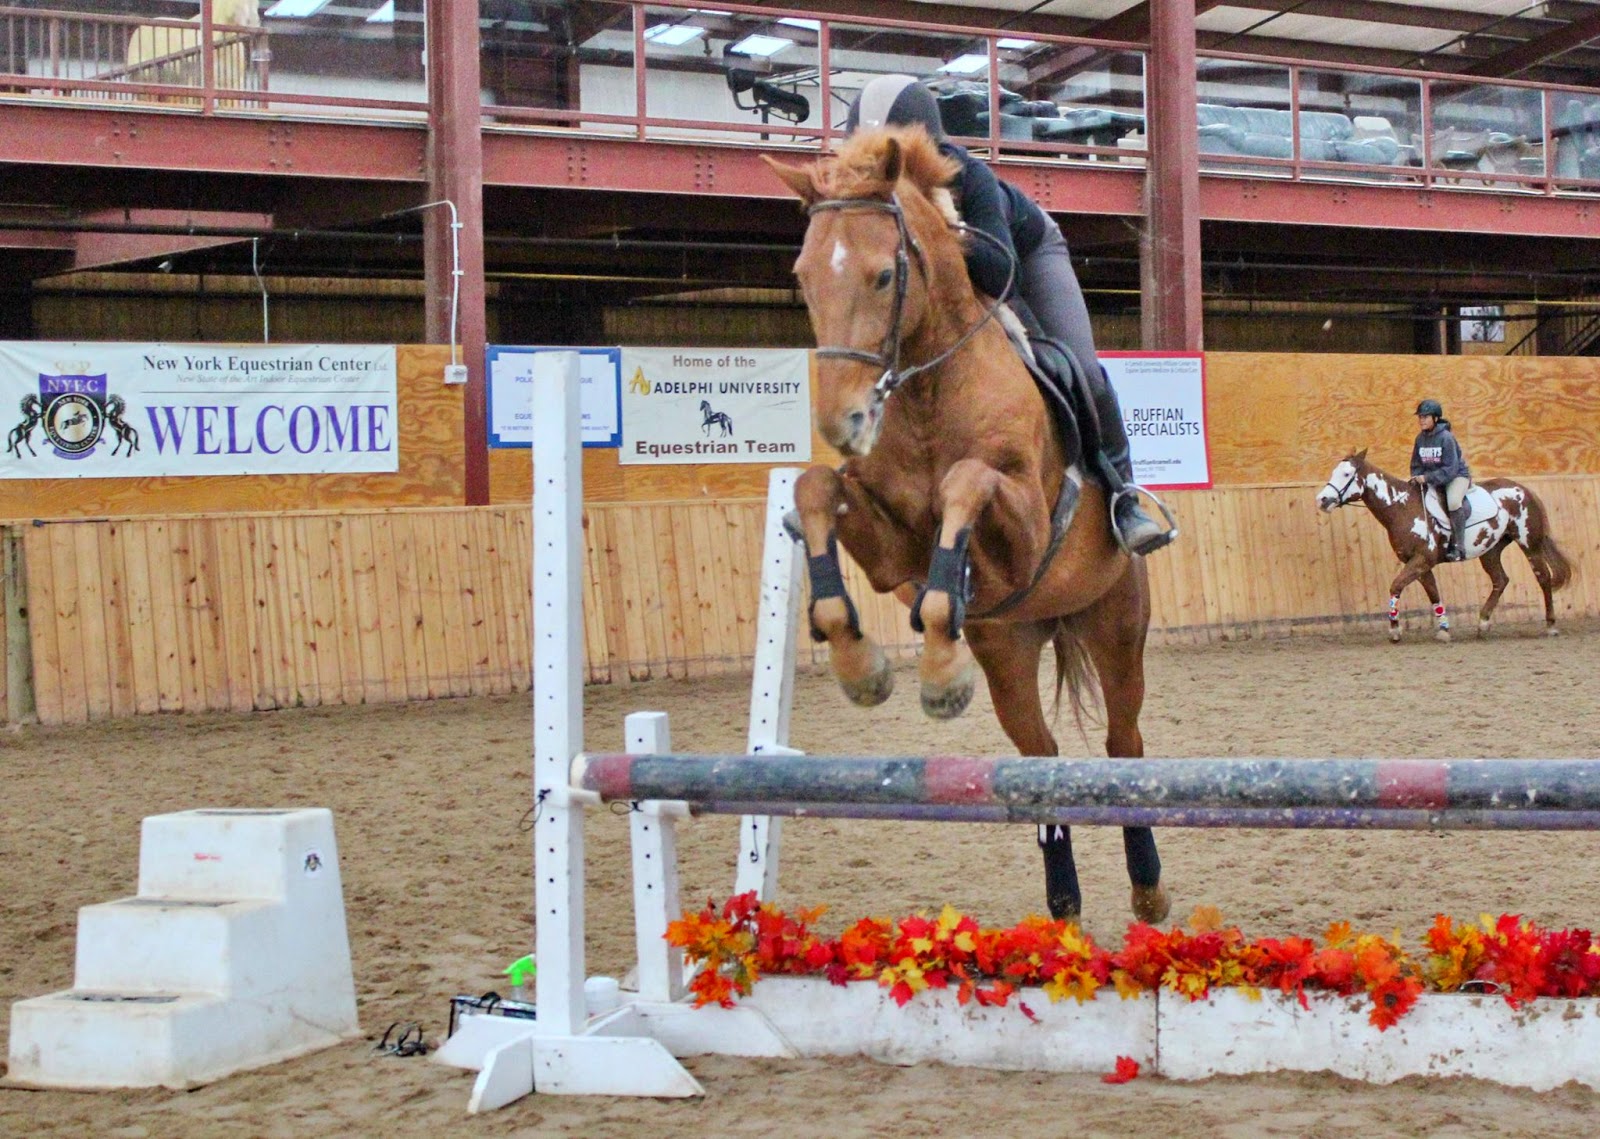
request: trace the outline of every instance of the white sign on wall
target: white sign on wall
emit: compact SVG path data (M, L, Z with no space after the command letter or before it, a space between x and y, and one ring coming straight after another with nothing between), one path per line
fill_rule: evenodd
M620 441L620 374L619 349L600 347L573 348L489 346L487 350L489 445L494 448L527 448L532 446L532 364L538 352L571 351L579 352L582 437L584 447L616 447Z
M808 461L811 453L810 353L795 349L622 348L623 440L619 459L622 464L766 463Z
M1205 489L1211 486L1202 353L1177 354L1134 352L1107 352L1099 355L1118 396L1130 444L1135 482L1151 489Z
M0 456L0 478L56 478L245 475L397 471L399 450L395 347L378 345L281 345L147 344L86 342L0 342L0 430L6 430L6 449Z

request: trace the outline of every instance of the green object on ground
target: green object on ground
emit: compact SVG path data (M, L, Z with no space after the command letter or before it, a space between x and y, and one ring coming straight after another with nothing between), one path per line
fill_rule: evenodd
M536 976L537 968L534 956L530 954L515 961L504 970L504 975L508 977L514 987L521 987L527 980Z

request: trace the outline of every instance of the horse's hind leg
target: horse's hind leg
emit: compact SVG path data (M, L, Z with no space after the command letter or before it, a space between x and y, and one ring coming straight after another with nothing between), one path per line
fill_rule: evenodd
M1008 738L1023 756L1050 757L1058 754L1056 741L1046 721L1039 690L1038 669L1041 650L1053 635L1055 621L1022 624L975 623L967 630L972 650L986 678L997 719ZM1061 920L1078 920L1081 913L1081 893L1073 855L1070 831L1066 826L1040 826L1038 838L1045 866L1046 901L1051 916Z
M861 706L874 706L886 700L893 691L893 674L881 647L861 630L857 610L844 588L835 537L842 531L846 544L878 590L887 591L911 575L895 562L905 558L906 536L900 532L881 533L891 526L831 468L817 466L804 471L795 484L795 498L806 552L811 591L810 621L813 639L828 642L831 668L849 700Z
M1508 584L1509 579L1502 562L1503 544L1484 553L1480 560L1491 581L1491 590L1480 609L1478 627L1479 637L1486 637L1490 631L1492 614Z
M1136 560L1116 586L1084 615L1080 626L1067 635L1079 636L1098 672L1107 726L1106 746L1108 756L1118 758L1144 758L1144 744L1138 724L1145 692L1143 655L1146 641L1149 613L1147 569L1142 561ZM1161 864L1152 829L1145 827L1124 827L1123 832L1125 855L1131 886L1131 904L1136 919L1153 925L1165 919L1170 910L1170 899L1161 882Z

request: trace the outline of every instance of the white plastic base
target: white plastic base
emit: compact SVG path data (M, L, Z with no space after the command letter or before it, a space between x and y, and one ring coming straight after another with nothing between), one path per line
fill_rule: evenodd
M463 1015L456 1032L433 1056L438 1062L479 1072L468 1105L469 1114L493 1110L531 1093L682 1098L704 1095L704 1090L661 1043L649 1037L634 1007L627 1006L591 1020L583 1036L569 1037L539 1036L536 1021L488 1015Z
M188 811L143 820L138 896L80 909L74 989L15 1003L12 1010L9 1079L18 1084L85 1089L152 1086L189 1087L238 1071L314 1051L359 1033L332 816L325 809Z
M1254 1002L1236 991L1218 991L1206 1000L1194 1003L1163 995L1160 1014L1160 1071L1171 1079L1199 1079L1214 1075L1280 1071L1326 1071L1372 1083L1388 1083L1410 1076L1465 1076L1544 1091L1571 1081L1600 1089L1600 999L1539 1000L1514 1011L1497 995L1427 994L1394 1026L1382 1032L1368 1023L1369 1000L1313 996L1309 1010L1278 994Z

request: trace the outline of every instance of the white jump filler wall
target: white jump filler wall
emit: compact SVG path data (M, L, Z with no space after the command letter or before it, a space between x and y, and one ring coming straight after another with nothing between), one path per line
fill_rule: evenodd
M79 909L74 988L13 1004L8 1077L20 1084L68 1088L187 1087L326 1047L359 1033L332 813L325 809L217 810L159 814L142 820L138 895Z

